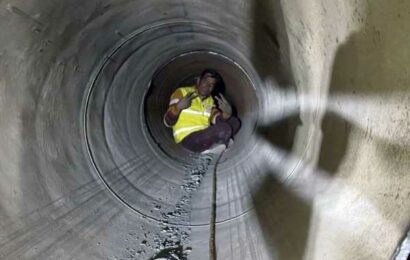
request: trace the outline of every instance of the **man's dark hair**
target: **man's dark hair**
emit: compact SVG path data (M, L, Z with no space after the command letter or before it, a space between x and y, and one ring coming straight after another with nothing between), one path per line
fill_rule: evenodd
M218 72L216 70L212 69L206 69L202 71L200 77L200 81L205 75L209 75L209 77L214 78L216 81L216 85L218 85L222 82L222 78Z

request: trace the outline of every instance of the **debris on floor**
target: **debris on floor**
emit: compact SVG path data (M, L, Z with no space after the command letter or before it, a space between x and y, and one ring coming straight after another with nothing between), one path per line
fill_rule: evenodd
M182 196L171 210L163 210L160 204L155 204L153 206L154 210L159 211L161 216L160 223L160 232L154 234L150 242L146 240L142 241L140 245L145 246L152 247L156 253L154 257L149 258L155 260L163 259L172 260L180 260L187 259L188 254L193 250L189 245L190 243L190 234L191 230L190 225L191 199L195 191L200 187L203 177L207 170L212 158L208 156L202 156L196 160L194 165L188 166L186 168L186 175L180 187L182 192ZM147 233L143 235L147 238ZM153 245L149 245L152 241ZM145 251L139 251L142 253Z

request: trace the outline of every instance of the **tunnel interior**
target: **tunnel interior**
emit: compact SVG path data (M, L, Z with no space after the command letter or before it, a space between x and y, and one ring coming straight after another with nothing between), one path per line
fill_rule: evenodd
M218 71L224 81L216 89L213 94L214 95L221 93L229 100L234 109L234 115L242 120L242 127L235 140L236 145L229 150L230 157L240 155L240 147L247 147L246 142L254 131L257 119L258 105L256 94L256 90L245 71L233 60L216 53L204 51L194 51L196 52L186 53L174 58L155 73L151 82L151 86L145 99L145 119L147 123L147 127L154 142L169 156L173 156L174 160L186 161L190 152L179 145L173 140L172 131L164 126L163 121L163 116L168 106L170 96L177 87L190 86L196 84L198 77L203 70L207 68L212 68ZM177 153L182 153L177 160Z
M208 251L212 185L211 175L204 175L206 160L174 143L170 129L164 127L163 118L171 93L180 86L192 85L204 68L217 69L224 81L223 92L234 107L242 126L233 146L225 154L217 169L216 241L218 259L324 259L383 259L408 255L405 236L409 222L409 181L408 86L408 56L397 50L407 50L409 24L408 3L375 1L286 1L269 0L239 1L133 1L129 0L51 1L0 1L0 159L0 237L0 259L152 259L165 249L180 250L179 254L188 259L210 259ZM383 23L378 17L390 18ZM399 244L403 250L395 251Z

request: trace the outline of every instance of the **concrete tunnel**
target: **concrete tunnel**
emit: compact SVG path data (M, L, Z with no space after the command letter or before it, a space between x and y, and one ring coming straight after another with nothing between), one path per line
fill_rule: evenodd
M309 0L303 1L256 0L252 1L124 0L60 0L0 1L0 253L0 259L155 259L159 252L170 249L164 243L164 225L181 242L179 246L187 259L208 259L211 178L205 174L198 186L187 195L187 175L200 172L201 158L182 149L173 143L170 131L162 125L162 115L166 109L170 93L177 87L191 82L204 67L216 68L223 75L226 96L233 103L243 124L232 147L218 166L216 243L218 259L408 259L410 241L406 236L410 221L410 135L409 131L410 77L410 1ZM185 198L183 217L177 216L176 205L181 205L181 198Z

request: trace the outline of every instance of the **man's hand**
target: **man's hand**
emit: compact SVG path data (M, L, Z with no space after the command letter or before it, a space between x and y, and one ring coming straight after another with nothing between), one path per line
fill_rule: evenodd
M230 117L232 114L232 108L228 101L226 100L224 96L220 93L219 96L215 96L216 101L217 99L218 104L218 108L228 117Z
M176 104L176 108L180 111L184 110L185 109L190 107L193 99L197 97L197 96L198 95L193 92L184 97Z

